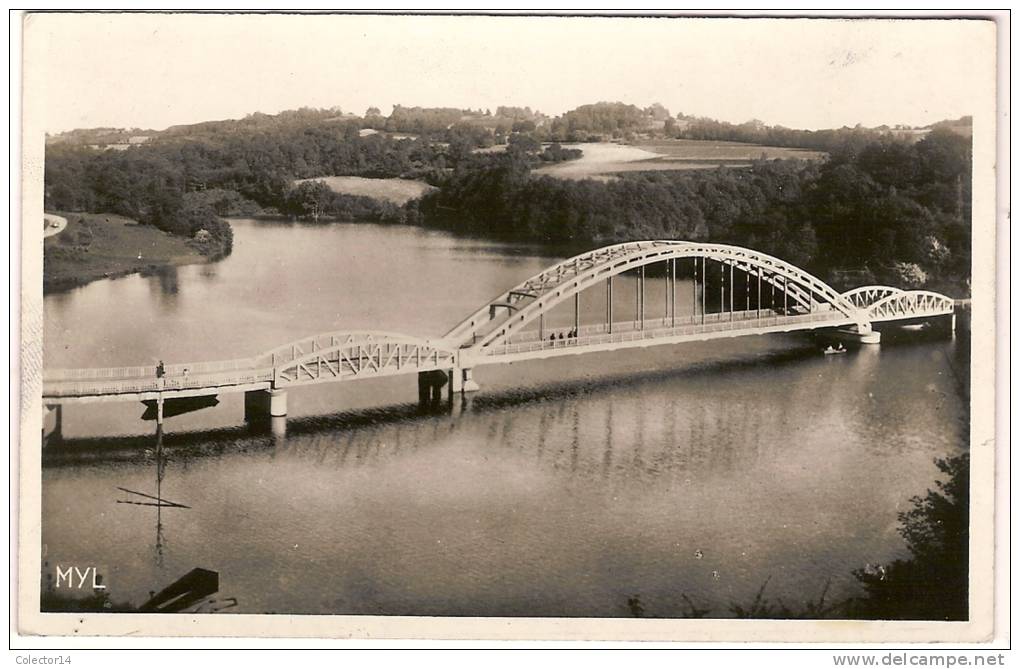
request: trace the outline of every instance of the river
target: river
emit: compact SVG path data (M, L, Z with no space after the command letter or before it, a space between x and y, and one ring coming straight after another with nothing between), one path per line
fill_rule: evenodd
M245 427L241 395L223 395L218 406L167 419L161 450L166 462L159 478L154 423L140 419L145 406L128 403L69 405L63 411L63 440L43 449L42 533L45 570L58 563L98 565L114 601L135 604L197 566L220 572L220 597L236 597L234 612L516 616L630 616L638 606L649 616L690 616L692 605L724 618L735 603L746 607L767 580L765 596L796 608L826 592L826 602L860 593L850 570L907 556L896 518L939 477L933 461L966 448L967 410L960 393L970 354L960 336L889 332L881 345L824 357L810 335L759 336L479 368L474 374L483 389L451 412L419 413L414 376L291 389L286 434ZM467 239L409 227L235 220L234 253L222 261L103 281L45 298L45 366L68 367L187 362L247 357L306 335L340 329L372 329L440 336L469 312L557 259L532 248ZM118 488L159 495L190 508L155 508L117 502L139 500ZM661 280L650 279L648 305L665 301ZM584 311L601 313L600 296L586 296ZM622 314L633 297L625 285L618 292Z

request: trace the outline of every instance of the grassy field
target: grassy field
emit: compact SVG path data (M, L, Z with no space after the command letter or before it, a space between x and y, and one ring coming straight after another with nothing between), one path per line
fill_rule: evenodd
M668 171L716 168L720 166L747 166L753 160L763 158L767 159L788 158L820 160L826 158L824 153L807 150L718 141L688 140L659 140L632 145L607 143L565 144L564 147L580 148L584 154L581 159L538 168L534 173L569 179L580 179L591 178L602 180L613 179L615 174L632 171Z
M778 147L723 141L691 140L660 140L638 144L640 148L663 155L663 161L686 161L747 160L763 158L770 160L775 159L789 159L820 160L826 157L825 153L806 149Z
M308 181L320 181L324 183L335 192L349 195L362 196L389 201L401 206L410 200L416 199L435 188L420 181L394 178L380 179L346 176L332 176L300 180L295 183L300 183Z
M68 219L67 227L60 234L44 239L44 263L43 282L44 292L57 291L88 283L95 280L157 269L164 266L205 262L206 258L190 245L186 239L169 234L150 226L142 226L132 220L109 214L87 214L57 212Z

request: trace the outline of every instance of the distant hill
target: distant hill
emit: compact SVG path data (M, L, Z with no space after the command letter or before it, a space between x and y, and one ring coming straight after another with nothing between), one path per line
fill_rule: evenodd
M98 148L102 147L127 148L132 145L143 144L156 135L157 131L134 128L130 129L118 128L93 128L91 129L77 129L53 135L47 135L45 142L49 145L90 145Z
M933 130L939 128L944 128L966 137L971 138L973 133L973 120L971 116L964 116L959 119L942 121L931 125L929 129Z
M474 149L506 144L511 135L522 133L544 142L594 142L621 141L632 143L663 139L700 139L732 141L828 151L838 139L849 133L872 136L888 135L906 139L919 140L935 129L945 129L966 137L972 134L971 116L937 122L926 127L897 126L861 127L812 131L769 126L758 120L737 124L679 113L674 115L658 102L644 108L621 102L603 101L580 106L554 118L527 107L500 106L493 110L395 105L390 116L383 116L376 107L369 107L362 116L334 107L326 109L302 108L273 114L253 113L241 118L172 126L162 131L110 128L78 129L46 137L47 145L89 146L94 148L123 150L143 143L179 140L223 139L239 135L249 136L261 133L291 133L318 130L332 134L351 127L363 136L376 133L396 139L422 139Z

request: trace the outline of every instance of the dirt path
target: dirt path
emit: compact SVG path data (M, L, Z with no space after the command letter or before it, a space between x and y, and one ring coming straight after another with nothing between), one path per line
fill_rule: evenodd
M44 214L44 238L55 235L63 231L66 227L68 222L66 218L52 214Z

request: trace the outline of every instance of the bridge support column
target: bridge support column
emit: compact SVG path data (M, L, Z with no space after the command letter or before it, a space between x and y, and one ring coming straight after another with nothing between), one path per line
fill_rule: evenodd
M442 403L442 389L449 381L448 377L446 372L441 370L432 370L434 371L418 372L419 405L422 409L439 407Z
M450 386L449 391L451 397L456 393L461 393L474 392L480 390L480 387L473 378L473 370L470 368L455 368L450 370L448 374Z
M927 326L938 332L950 335L955 334L956 328L956 313L934 317L929 320Z
M455 367L448 372L449 382L449 392L452 398L453 394L463 392L463 378L464 370Z
M287 420L285 416L270 417L270 430L274 439L281 440L286 437L287 427Z
M860 343L865 344L879 344L881 340L881 333L877 331L871 331L871 332L860 335Z
M285 417L287 413L287 395L285 390L279 389L265 389L245 392L245 420L249 421L262 417Z
M47 406L47 413L44 417L42 430L43 442L50 440L58 441L62 439L62 406L61 404ZM46 419L49 415L53 415L53 427L47 433L46 423Z
M844 341L862 344L880 344L881 338L881 333L873 329L865 332L861 332L855 328L853 329L838 329L835 334L837 338Z
M472 392L479 391L480 387L477 382L473 378L473 370L470 368L466 368L462 370L463 372L463 379L462 392Z
M273 389L266 391L269 395L269 404L270 406L269 413L271 417L284 417L288 414L287 405L287 396L286 391L279 389Z
M287 391L280 391L275 389L266 392L269 394L269 415L274 418L278 418L287 415Z

